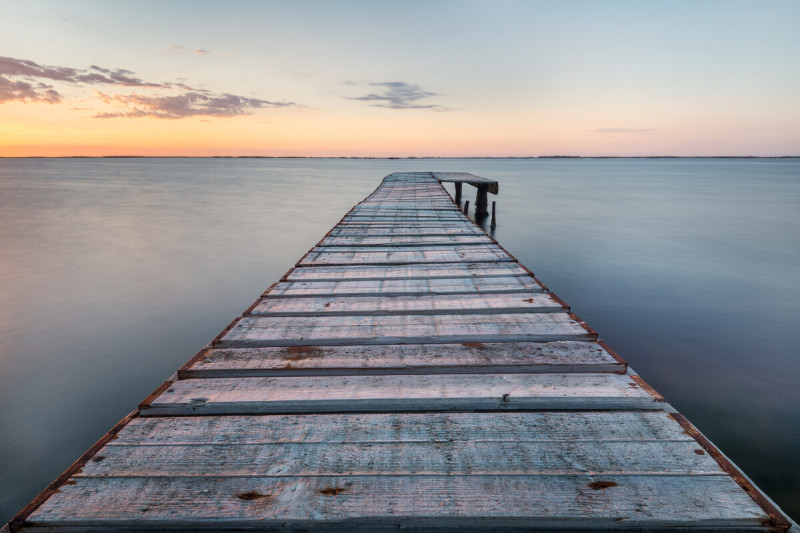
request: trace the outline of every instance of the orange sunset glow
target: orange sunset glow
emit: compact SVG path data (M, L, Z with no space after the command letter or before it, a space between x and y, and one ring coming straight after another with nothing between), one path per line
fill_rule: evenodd
M521 2L498 8L466 2L383 4L378 5L313 3L314 10L295 3L207 5L187 13L179 3L148 4L162 16L154 20L145 5L136 8L102 4L41 3L7 6L0 27L4 52L0 60L0 156L382 156L689 155L794 155L800 142L800 75L795 67L800 51L791 20L797 20L798 4L775 2L755 8L755 4L711 2L667 5L571 2L555 5ZM148 28L144 41L137 28ZM183 20L178 31L170 21Z

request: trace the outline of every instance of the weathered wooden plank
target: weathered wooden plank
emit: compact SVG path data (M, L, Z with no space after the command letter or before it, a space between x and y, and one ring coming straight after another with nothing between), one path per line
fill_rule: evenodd
M541 287L531 276L510 276L508 277L472 277L416 279L375 279L338 281L286 281L278 283L268 294L274 296L347 296L372 295L399 296L403 295L420 296L427 294L450 295L469 293L491 294L541 292ZM355 269L352 274L357 275Z
M390 230L399 226L404 229L413 230L422 228L439 232L445 231L448 232L456 227L464 227L467 222L442 220L405 220L401 221L395 220L367 220L345 219L336 227L341 229L370 230Z
M153 445L307 443L334 443L477 442L590 442L613 441L695 441L665 411L501 411L497 412L411 413L368 413L272 415L221 415L186 417L140 417L133 420L107 445Z
M445 221L433 222L422 221L406 222L400 224L392 222L373 222L343 221L336 227L336 231L349 231L357 234L384 233L388 231L396 231L401 233L422 231L424 233L440 233L444 232L451 233L468 230L469 228L465 223L457 222L453 223ZM336 234L332 229L331 234Z
M349 255L358 254L389 254L393 256L399 254L414 254L445 251L447 252L454 251L460 254L472 252L500 254L502 250L490 240L467 243L434 243L398 245L392 244L374 245L364 246L359 244L332 246L317 246L310 250L312 254L317 253L326 254L336 257L335 254Z
M382 201L381 203L363 204L353 208L348 214L348 216L361 215L372 215L376 214L381 215L420 216L460 215L459 218L463 217L463 213L459 211L458 206L451 202L443 202L438 205L432 205L421 202L417 202L401 207L396 204L392 205Z
M207 350L189 369L182 369L179 374L183 378L251 376L391 374L481 373L508 373L583 372L602 373L607 372L624 373L628 365L611 355L597 343L581 341L563 341L536 343L490 343L394 345L374 346L314 346L239 348L214 348Z
M458 220L463 220L463 215L459 210L457 206L451 202L444 204L440 207L422 205L417 201L413 207L397 208L399 207L381 204L367 205L363 204L350 211L347 216L373 216L377 215L398 216L409 216L413 217L424 216L432 216L436 217L444 215L451 216L457 216Z
M486 235L455 235L443 234L436 236L370 236L366 235L356 236L332 236L324 238L318 247L330 247L375 246L379 247L394 246L454 245L472 245L493 244L492 240Z
M475 263L465 263L456 264L437 264L374 266L326 266L298 267L294 269L286 276L285 280L296 281L324 280L331 281L403 279L412 279L423 280L443 278L468 278L514 276L522 276L529 277L528 271L515 262Z
M30 530L59 525L89 531L121 526L197 529L297 527L345 531L408 528L426 529L443 527L450 531L543 527L570 530L632 530L657 527L668 530L699 527L703 530L761 529L769 517L727 476L678 476L581 475L575 476L421 476L277 478L258 476L237 478L181 477L76 478L29 517Z
M440 199L425 200L419 199L412 203L387 200L364 202L353 208L352 212L368 210L397 210L401 211L438 210L458 210L458 207L450 200L443 197Z
M440 249L428 249L410 250L401 248L390 251L379 251L372 249L348 252L340 251L334 252L327 249L320 251L314 250L308 253L298 264L305 266L318 264L343 265L373 264L434 263L449 263L514 261L507 253L497 246L485 246L455 247Z
M264 298L249 312L253 315L314 316L355 315L426 314L442 314L465 313L485 314L493 312L504 313L525 312L565 312L563 305L549 294L533 292L522 292L510 294L485 294L475 293L452 295L427 294L422 296L393 296L389 295L349 297L336 296L283 298L277 295Z
M525 475L582 475L590 471L595 475L661 475L665 474L724 475L722 469L710 455L695 453L702 449L693 441L652 441L546 442L476 441L468 440L462 442L304 443L283 443L248 445L221 444L105 446L97 454L102 460L89 462L73 479L89 477L156 476L188 476L249 477L255 475L279 477L430 475L448 476Z
M658 401L627 376L615 374L505 374L499 375L476 374L472 375L413 375L217 378L178 380L149 404L140 407L142 416L167 415L352 412L394 412L534 409L541 410L568 409L580 410L595 409L663 409L664 403Z
M451 219L451 223L459 222L463 223L467 222L467 217L452 203L446 208L422 208L418 206L413 208L378 207L364 208L358 208L351 211L344 217L343 221L353 220L354 221L361 221L354 219L387 218L405 218L413 220L421 218L428 218L435 219L430 222L435 223L440 219Z
M436 223L440 222L463 223L467 222L465 215L459 213L434 215L429 216L423 215L404 215L394 211L383 215L368 215L370 214L361 215L355 214L346 216L341 223L348 224L352 223L359 224L367 224L371 225L376 224L401 224Z
M410 189L406 188L405 192L413 194L415 198L410 203L408 198L402 194L403 190L394 190L387 193L381 192L376 195L372 195L355 206L354 208L395 206L413 208L423 207L431 205L452 206L453 204L450 196L446 190L427 187L423 189Z
M463 214L462 217L453 217L449 220L428 219L416 220L407 219L402 221L386 220L352 219L344 218L336 227L385 227L387 228L399 226L404 226L409 228L426 227L443 229L447 230L457 227L463 227L472 224Z
M363 201L356 205L356 208L365 206L384 205L389 205L394 204L411 207L422 206L432 203L452 205L452 201L450 196L444 188L436 189L436 185L429 184L421 187L390 187L372 194Z
M461 172L432 172L434 178L441 182L467 183L474 186L483 185L488 185L487 191L494 194L499 194L499 183L496 181L473 175L469 173Z
M415 184L407 183L391 183L387 182L365 199L364 202L378 202L389 199L397 202L410 201L417 199L440 199L449 196L443 187L437 189L437 184L432 182L424 183L420 182Z
M526 314L511 314L421 315L288 317L248 316L242 317L222 338L218 345L228 347L369 344L483 342L580 340L589 339L593 341L596 337L566 313L530 313Z
M439 225L418 226L410 227L402 227L396 226L373 228L343 224L335 227L330 232L330 236L354 236L358 237L389 236L430 236L485 235L478 226L462 225L454 227L443 228Z

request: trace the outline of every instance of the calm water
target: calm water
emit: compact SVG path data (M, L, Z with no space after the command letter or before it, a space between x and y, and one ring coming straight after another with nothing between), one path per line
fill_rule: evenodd
M0 159L0 524L5 522L294 264L355 203L371 192L386 173L402 170L461 170L499 180L497 239L560 296L665 397L705 433L795 519L800 517L800 358L796 335L800 321L800 160L449 160Z

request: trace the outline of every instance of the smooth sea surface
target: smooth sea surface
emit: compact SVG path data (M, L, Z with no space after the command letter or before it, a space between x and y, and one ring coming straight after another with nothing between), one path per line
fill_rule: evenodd
M496 239L541 279L646 379L796 520L800 513L800 159L532 159L514 160L138 159L0 159L0 525L8 520L97 440L277 280L355 204L377 187L384 175L401 170L465 171L498 181ZM464 197L474 204L474 188L465 186Z

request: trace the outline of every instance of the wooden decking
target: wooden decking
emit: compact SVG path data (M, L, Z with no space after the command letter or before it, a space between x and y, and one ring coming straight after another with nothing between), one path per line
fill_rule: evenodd
M11 531L250 530L488 530L587 531L608 530L787 531L791 522L684 418L678 414L530 272L462 214L432 173L395 173L350 212L274 286L89 451L7 526Z

